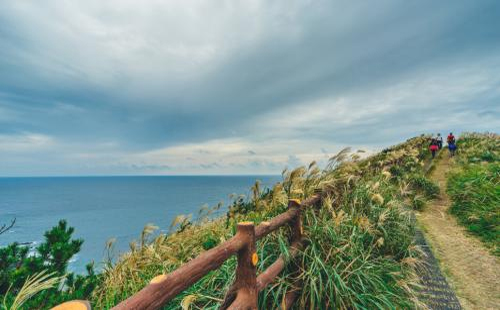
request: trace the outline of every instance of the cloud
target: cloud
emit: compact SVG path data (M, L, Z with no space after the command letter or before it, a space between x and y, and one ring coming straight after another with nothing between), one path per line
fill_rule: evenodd
M5 135L0 135L0 151L6 153L13 153L15 154L21 152L25 153L30 152L37 152L41 150L46 149L52 146L54 142L52 137L41 134L31 133L19 133L21 134Z
M141 171L148 170L157 171L155 172L166 170L170 170L173 168L167 165L142 165L132 164L131 166L132 168Z
M287 162L288 166L290 169L294 169L295 168L303 165L303 162L295 155L292 154L288 156L288 160Z
M106 1L92 0L78 3L55 1L1 2L0 7L0 132L3 149L17 150L16 156L2 152L3 174L55 174L130 173L127 167L136 167L136 173L218 173L278 173L292 154L304 162L324 157L324 150L334 153L345 146L377 149L423 132L477 130L498 131L499 99L500 40L500 4L496 1L413 2L384 1L354 4L348 1L255 1L238 3L179 1L160 2ZM29 139L29 135L48 138L45 142Z
M333 96L314 101L303 102L263 114L258 122L266 125L265 131L274 133L291 134L296 138L305 139L311 136L327 141L329 139L349 145L367 144L396 141L404 137L438 129L442 130L450 126L461 128L473 128L477 130L498 129L498 125L491 119L486 118L492 113L500 110L497 103L500 98L500 78L497 73L500 68L500 57L492 56L481 60L459 65L446 65L418 74L401 82L366 93L359 92L340 97ZM476 116L467 116L472 110ZM286 113L288 117L279 117Z

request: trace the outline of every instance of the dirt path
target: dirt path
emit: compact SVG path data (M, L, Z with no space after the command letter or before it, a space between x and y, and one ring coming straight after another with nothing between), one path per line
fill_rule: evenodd
M453 162L448 158L447 154L443 154L431 175L431 179L438 183L441 189L440 197L426 207L425 211L417 215L417 219L423 230L427 241L430 245L444 272L448 281L453 288L463 308L468 309L500 309L500 260L489 253L479 240L467 234L463 227L458 224L453 216L446 212L451 203L446 193L446 174Z

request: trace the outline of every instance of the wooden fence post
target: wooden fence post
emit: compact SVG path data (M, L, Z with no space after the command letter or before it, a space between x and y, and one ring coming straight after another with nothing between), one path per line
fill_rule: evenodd
M291 242L292 244L300 242L303 236L302 215L302 207L300 201L297 199L289 199L289 203L288 205L289 209L296 209L297 211L295 218L291 221L290 225L291 229ZM292 289L286 293L284 297L282 302L281 309L290 309L294 303L299 293L298 289ZM294 286L295 286L299 283L295 283Z
M240 222L237 226L237 235L245 245L237 254L238 266L237 266L235 282L229 290L223 303L220 309L230 309L234 310L239 309L252 310L257 309L257 303L258 293L256 283L256 267L258 260L258 256L256 252L256 248L255 227L253 222Z
M295 209L297 210L296 215L292 221L290 222L291 232L291 243L302 240L301 239L303 234L302 222L301 213L301 205L299 200L297 199L289 199L288 209Z

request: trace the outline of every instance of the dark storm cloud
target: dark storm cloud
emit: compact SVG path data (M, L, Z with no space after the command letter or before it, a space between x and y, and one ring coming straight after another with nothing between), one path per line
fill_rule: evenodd
M463 127L456 130L495 130L493 117L498 116L499 83L490 79L485 89L475 89L474 81L461 81L460 73L448 75L454 79L445 91L453 94L470 88L469 96L455 97L437 92L434 100L423 98L419 91L432 92L432 80L424 91L418 87L419 80L452 68L468 66L463 72L487 77L500 63L500 8L499 1L383 1L354 4L349 1L231 3L215 2L200 5L187 1L148 5L125 1L102 3L98 1L74 4L57 1L34 2L5 2L0 5L0 140L6 146L14 146L12 140L20 137L28 141L22 147L37 141L39 156L50 158L63 152L68 165L83 156L104 164L135 153L192 143L205 143L212 140L239 139L255 144L264 144L274 138L283 141L310 140L337 145L361 144L379 146L425 131L445 130L450 125ZM324 100L330 109L321 122L289 124L280 128L272 124L296 116L291 113L297 107L311 108L304 115L326 106L313 104ZM337 100L348 98L352 121L335 120ZM175 171L176 162L135 163L147 170L162 167ZM382 94L392 101L387 110L374 110L370 115L362 112L384 104L371 99ZM406 81L403 100L393 100L397 95L385 90ZM216 155L217 150L194 149L193 153L185 154L181 158ZM202 170L217 168L216 163L207 161L197 165ZM267 153L290 154L300 150L276 150ZM289 163L298 164L301 158L289 154ZM246 156L258 156L254 151L241 151ZM476 118L464 117L470 111ZM232 147L226 151L236 156ZM438 82L447 83L448 76ZM287 164L286 155L281 163Z

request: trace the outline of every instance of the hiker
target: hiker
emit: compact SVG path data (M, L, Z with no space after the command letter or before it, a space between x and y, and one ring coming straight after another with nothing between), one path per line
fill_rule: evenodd
M454 157L455 156L455 152L457 148L457 147L454 140L453 141L448 143L449 155L450 157Z
M452 132L451 131L447 138L447 143L450 144L450 143L455 144L455 138Z
M430 152L431 151L432 157L434 160L436 152L439 148L438 147L438 143L436 139L432 139L430 146L429 147Z
M441 149L442 149L443 145L443 139L440 133L437 134L437 138L436 141L437 139L438 148Z

